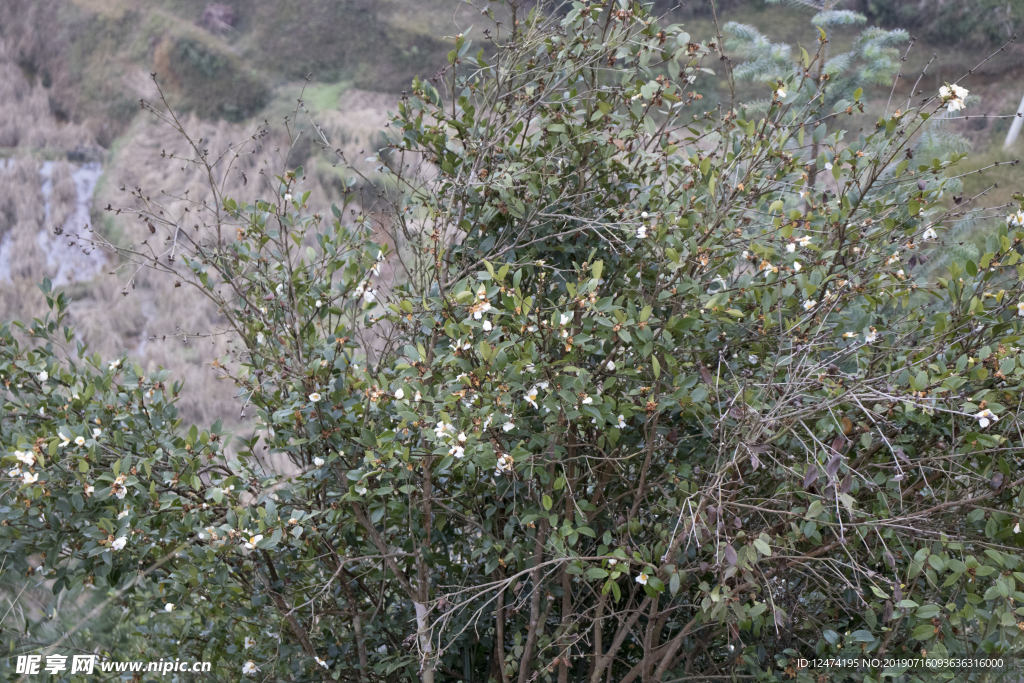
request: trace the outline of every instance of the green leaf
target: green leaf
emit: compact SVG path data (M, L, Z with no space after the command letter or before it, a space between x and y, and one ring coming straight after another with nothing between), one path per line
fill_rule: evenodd
M928 623L920 624L914 629L911 635L912 638L919 641L925 641L931 639L936 635L934 626L930 622Z
M552 507L553 503L552 499L549 495L545 494L542 499L542 503L545 511L550 511Z

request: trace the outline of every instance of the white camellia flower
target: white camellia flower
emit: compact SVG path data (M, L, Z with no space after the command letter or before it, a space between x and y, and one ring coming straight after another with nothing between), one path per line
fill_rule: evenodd
M18 460L23 463L30 466L34 464L35 460L35 455L31 452L15 451L15 455Z
M626 426L624 415L619 415L618 418L618 427L621 429L625 428Z
M1020 316L1024 316L1024 301L1020 301L1017 305L1018 315Z
M404 390L401 388L399 388L395 391L395 395L394 393L396 399L400 400L404 398Z
M250 537L249 541L244 543L244 547L249 550L254 549L258 543L263 539L263 534L257 534Z
M515 424L513 422L509 421L508 421L502 427L505 432L509 432L515 428Z
M126 537L120 537L111 542L111 548L118 551L123 549L126 545L127 539Z
M361 496L366 494L368 489L364 486L360 485L356 485L354 488L357 494Z
M496 468L496 474L500 474L511 471L514 463L513 457L509 454L503 454L497 459Z
M17 478L22 476L22 472L20 467L14 467L8 471L8 476L13 478Z
M326 669L329 668L327 663L323 660L318 657L315 657L316 662L321 666Z
M789 253L794 253L796 249L796 243L792 242L791 242L786 245L786 251Z
M538 406L536 401L538 394L538 388L534 385L528 392L525 397L525 400L529 403L536 409Z
M436 438L440 439L446 436L445 432L450 432L454 427L449 423L447 424L440 420L435 426L433 430Z
M984 409L973 415L979 422L979 426L983 429L988 427L992 423L996 422L998 418L990 409Z
M606 369L610 372L615 370L616 366L613 360L609 360L606 364Z
M787 94L786 90L784 85L779 85L775 91L775 95L780 101L785 99Z
M877 330L873 327L869 327L869 332L865 336L865 342L871 344L869 343L874 343L878 338Z
M463 458L465 454L464 447L456 445L449 449L449 454L459 459Z
M422 397L420 392L417 390L414 395L413 399L417 402L421 401Z
M22 475L23 477L24 484L32 484L38 482L38 474L26 472Z
M38 380L41 382L45 382L47 381L49 376L48 373L44 370L37 375Z
M807 311L814 309L817 304L814 300L806 300L803 305L804 310Z
M933 240L937 239L937 233L933 228L929 228L924 231L922 238L925 240Z
M89 484L89 485L85 487L85 495L90 496L91 496L96 489L96 487L91 484Z
M812 239L810 236L804 235L799 239L799 243L801 247L806 247L810 244Z
M244 649L250 649L255 646L256 642L252 637L246 636L244 640Z
M641 572L635 579L636 582L642 585L647 585L649 577L645 573Z
M315 303L315 305L317 308L321 308L323 304L322 300L318 299L317 299Z
M122 519L130 515L130 508L127 508L119 513L117 516L117 519Z
M1013 532L1016 534L1020 534L1020 522L1018 521L1013 528Z
M483 329L484 327L484 332L490 332L495 327L492 325L490 320L485 320L484 322Z
M98 438L102 433L102 429L98 428L95 428L92 430L93 438Z
M756 365L759 363L759 359L757 355L752 354L748 356L748 363L749 361L752 365Z
M242 673L246 675L251 675L260 670L256 666L253 661L249 660L243 665L242 669Z
M636 231L636 237L640 239L645 239L647 236L647 226L639 226Z
M961 110L965 107L965 100L969 92L967 89L957 85L950 86L942 86L939 91L939 95L946 104L947 112L953 112Z
M467 441L467 437L465 433L464 432L460 432L457 438L460 443L464 443Z
M313 392L308 397L310 402L315 403L319 402L321 400L321 396L318 392Z
M581 403L585 405L589 405L593 403L593 401L592 397L588 396L586 396L586 397L582 399Z
M170 612L174 610L175 605L169 602L165 604L164 611L166 612Z
M120 359L115 359L117 360L112 360L108 365L109 370L114 370L118 368L119 367L121 363Z
M799 272L802 270L802 264L798 261L794 261L793 263L793 267L794 271Z
M572 314L561 313L560 316L560 325L564 326L569 323L572 319Z
M323 458L319 457L315 457L313 462L316 467L321 467L324 465L325 461Z

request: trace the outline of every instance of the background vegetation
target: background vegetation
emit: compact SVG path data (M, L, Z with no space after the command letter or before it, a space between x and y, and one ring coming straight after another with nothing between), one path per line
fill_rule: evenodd
M238 678L239 663L258 654L264 676L316 676L316 658L330 661L332 676L589 677L602 665L609 676L651 677L680 663L666 656L668 645L687 642L686 666L710 673L738 666L785 670L794 640L818 653L929 646L949 649L956 640L997 651L1015 647L1013 610L1006 601L1019 571L1013 524L1020 516L1011 406L1016 366L1013 263L1017 236L1007 226L1019 166L1000 148L1007 121L1020 97L1015 44L985 62L1016 29L1020 7L1013 3L937 6L930 15L918 3L864 3L858 9L887 30L907 26L919 39L904 64L891 102L908 102L916 76L926 97L980 62L965 113L973 118L894 119L887 86L864 81L853 67L825 93L828 111L845 99L844 142L811 111L820 81L804 89L792 59L772 78L782 78L799 119L774 119L779 126L807 125L796 152L772 131L765 146L779 155L777 172L815 192L797 196L776 176L755 193L725 197L724 181L739 168L765 180L765 168L735 150L751 150L757 137L748 124L780 113L772 82L742 76L760 38L738 25L749 25L795 58L819 54L818 33L801 4L722 3L717 25L704 7L673 10L696 46L689 56L729 54L685 86L686 112L712 122L662 140L625 97L647 99L659 89L627 92L623 83L608 110L549 80L552 93L565 93L565 112L587 111L580 138L565 136L557 103L544 111L547 146L526 160L528 179L500 135L468 133L478 123L464 101L449 122L446 78L430 81L465 38L442 38L479 22L475 9L438 3L11 3L2 7L4 315L28 320L53 305L60 323L4 335L10 366L4 371L34 386L13 392L15 413L3 443L45 461L78 419L100 420L101 432L87 445L89 456L55 459L95 473L97 500L72 470L54 478L47 504L36 503L44 488L19 488L16 476L7 492L32 518L5 508L19 534L7 535L28 558L6 575L15 622L9 643L30 648L73 628L102 604L102 616L75 634L85 649L147 646L164 653L172 640L213 643L222 678ZM832 338L898 328L876 355L854 348L834 370L816 350L800 360L820 371L797 407L822 448L765 431L765 441L744 441L779 418L791 419L782 387L793 384L784 367L749 395L753 358L779 358L790 338L740 342L729 361L715 340L751 333L759 313L797 314L826 291L827 271L812 253L803 257L808 274L789 263L794 236L763 214L804 215L822 240L837 239L830 216L863 199L843 181L865 180L839 159L852 149L878 158L884 170L888 149L925 158L857 220L878 221L879 233L866 230L844 280L887 271L864 300L851 294L795 341L834 353ZM439 393L463 371L565 376L558 339L459 348L462 336L488 332L474 322L454 325L451 312L478 296L513 304L501 314L512 317L502 335L531 326L503 282L530 290L534 308L547 314L587 289L599 292L598 257L616 291L630 299L590 301L594 327L580 327L583 357L574 359L576 399L607 393L599 408L579 410L571 394L539 391L553 418L511 419L515 447L482 413L464 412L469 466L453 465L452 444L405 445L388 421L443 424L461 409ZM210 295L207 264L255 257L287 265L287 274L244 275L253 300L299 291L274 324L309 329L262 351L273 328L233 299ZM56 248L77 230L80 176L88 164L102 164L87 236L118 253L89 276L60 281ZM563 242L576 234L563 215L532 215L532 202L587 206L595 220L606 209L628 208L633 239L657 238L663 244L646 254L628 240ZM823 562L842 562L844 529L886 528L885 537L865 541L849 568L828 567L846 591L818 578L810 606L776 572L822 555ZM492 582L510 590L507 632L512 640L505 657L495 619L470 639L467 612L477 595L445 615L459 601L453 586ZM588 176L605 194L564 194L561 170L574 154L613 158L627 148L643 164ZM620 642L608 660L580 655L599 605L653 641ZM661 146L675 173L694 173L690 196L636 196L635 189L654 185L643 149ZM594 381L623 324L649 343L617 385ZM176 251L186 209L225 211L202 228L228 228L228 239L197 240L192 251ZM566 429L566 420L599 419L630 436L616 446L628 459L647 453L646 465L577 454L610 447L599 430ZM283 649L269 650L262 628L285 614L275 596L311 601L328 610L270 634ZM107 520L84 535L88 560L70 572L50 532ZM383 284L376 295L397 307L375 332L357 289L375 267ZM102 538L123 528L151 545L114 568ZM401 363L425 362L415 343L430 349L430 402L412 413L395 390L417 391L424 374ZM344 263L344 295L331 325L309 307L336 283L330 263ZM799 290L776 292L753 278L763 261L784 261ZM314 250L301 265L263 224L273 214ZM863 45L863 26L829 26L829 60ZM241 531L268 532L250 545L282 555L285 571L237 551ZM697 506L683 527L706 545L690 547L667 530L685 500ZM933 224L946 240L903 263L891 261L894 244L909 255ZM756 515L722 491L740 477L756 492ZM642 273L663 267L688 273L681 294ZM136 584L131 564L165 552L154 580ZM352 392L381 390L383 414L360 413ZM132 487L127 523L105 502L119 484ZM71 359L79 341L105 358L132 358L122 367ZM788 530L765 500L780 496L803 521ZM741 465L721 460L711 443L754 447ZM137 99L167 102L182 118L168 127ZM689 197L719 217L700 225L682 217ZM238 403L258 370L272 397ZM251 624L234 623L201 602L238 605ZM1001 432L973 432L973 415L991 408ZM674 226L670 237L648 224L640 210L656 208ZM334 391L338 415L321 416L312 395ZM192 535L207 524L228 535L227 546ZM153 614L163 599L188 609L171 618ZM909 537L878 506L900 506ZM902 37L878 46L899 66ZM922 475L905 493L900 459ZM752 409L748 415L721 400L728 388ZM861 411L838 396L844 391L876 403ZM206 162L231 149L214 183ZM328 377L305 365L309 353L329 364ZM422 255L455 244L443 266ZM324 581L353 562L352 583ZM665 405L640 399L653 389L673 396ZM292 539L275 513L303 523ZM195 591L205 561L217 580ZM176 256L155 272L146 253ZM719 113L741 103L740 128ZM49 597L64 587L74 595L70 608ZM327 447L303 426L317 416ZM423 606L437 613L429 629L417 618ZM323 559L343 543L352 560ZM414 472L401 464L410 453L427 467ZM483 177L480 202L462 194ZM214 282L232 282L232 271L214 268ZM518 463L516 475L498 461L503 452ZM424 129L418 112L447 123ZM59 396L46 389L42 372L60 384ZM755 225L734 224L753 205ZM550 559L553 574L541 576L532 568ZM196 449L215 458L216 466L196 462ZM481 168L475 143L493 154ZM247 654L246 637L259 638L260 650ZM538 42L557 40L554 29L534 35ZM703 253L701 229L717 232ZM581 9L555 11L572 24ZM592 490L614 488L613 505ZM847 423L813 411L835 408ZM731 378L703 374L717 363ZM888 137L897 129L911 132L906 142ZM547 244L532 245L529 238L547 232ZM531 214L530 231L513 220ZM1003 264L1010 276L985 276Z

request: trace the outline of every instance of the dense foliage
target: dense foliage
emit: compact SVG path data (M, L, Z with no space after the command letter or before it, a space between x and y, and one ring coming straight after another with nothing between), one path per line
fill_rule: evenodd
M982 0L970 3L954 2L950 0L938 0L928 3L922 3L911 0L857 0L850 5L869 15L873 20L886 25L905 27L928 39L952 45L975 45L998 46L1018 33L1024 23L1024 3L1019 0Z
M0 367L5 389L0 437L6 449L0 542L9 569L39 574L68 595L91 585L125 610L141 653L215 661L213 678L268 680L656 681L744 674L759 680L881 680L882 671L807 671L796 662L813 654L1012 653L1024 647L1019 524L1024 498L1017 416L1024 374L1020 252L1024 220L999 221L980 260L949 264L948 277L927 281L917 269L959 207L944 189L956 152L932 159L913 155L913 140L932 115L963 103L958 89L894 106L871 130L851 136L840 125L864 94L825 103L829 83L811 55L767 85L765 107L704 112L691 85L722 62L718 37L699 42L680 26L660 26L640 5L595 2L553 19L521 13L486 34L491 47L476 52L458 35L445 74L413 84L390 123L379 205L337 207L333 216L308 215L300 168L268 179L255 201L221 197L176 216L163 211L154 192L135 190L135 212L169 241L150 240L121 254L201 288L221 306L237 352L222 365L259 428L250 437L179 424L173 402L183 389L165 374L90 356L61 321L68 296L50 291L52 317L2 329ZM197 141L191 160L223 178L235 152L216 158ZM913 671L913 680L952 680L951 672ZM29 648L24 636L4 630L11 648Z

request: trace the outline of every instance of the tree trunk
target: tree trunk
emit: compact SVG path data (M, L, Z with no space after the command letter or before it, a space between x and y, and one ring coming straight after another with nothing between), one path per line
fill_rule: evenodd
M1009 131L1004 144L1004 149L1009 149L1015 142L1024 124L1024 98L1023 96L1016 112L1016 114Z
M433 662L431 661L432 645L429 633L428 612L426 605L420 602L413 602L416 613L417 634L419 641L419 645L422 653L421 674L421 683L434 683L434 679Z

